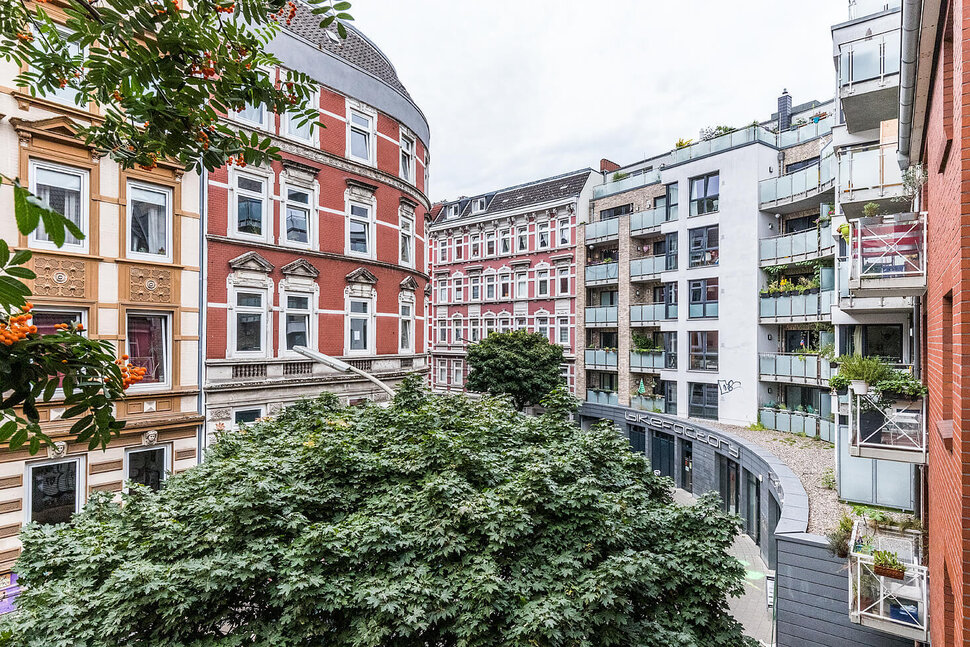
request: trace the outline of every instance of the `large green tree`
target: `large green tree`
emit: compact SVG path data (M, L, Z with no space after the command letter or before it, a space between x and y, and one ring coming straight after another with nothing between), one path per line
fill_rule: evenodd
M563 348L550 342L546 336L524 331L512 331L504 333L492 333L480 342L468 348L467 359L470 370L466 384L469 390L497 395L508 395L518 410L538 403L541 398L563 382L562 374Z
M118 504L107 494L96 493L71 525L30 525L21 534L25 550L16 567L24 586L15 613L4 618L7 645L19 647L214 646L230 645L289 646L631 646L745 645L740 625L727 614L726 597L740 592L744 568L725 551L740 528L737 519L723 515L711 497L690 508L673 504L668 480L656 476L610 425L581 430L564 415L576 402L559 392L539 417L521 416L500 399L429 395L411 383L389 407L341 408L332 395L291 407L278 418L222 438L200 466L172 477L159 493L137 487Z

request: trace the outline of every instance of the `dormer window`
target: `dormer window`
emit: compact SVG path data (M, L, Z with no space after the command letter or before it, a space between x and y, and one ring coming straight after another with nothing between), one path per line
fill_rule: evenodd
M455 204L450 206L449 217L457 217L461 210L459 202Z
M485 198L479 198L474 201L473 206L474 212L481 212L485 210L487 202Z

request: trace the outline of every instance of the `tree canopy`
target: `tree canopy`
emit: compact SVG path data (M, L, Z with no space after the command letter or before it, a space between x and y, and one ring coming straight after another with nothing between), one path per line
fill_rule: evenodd
M723 515L712 497L686 508L672 503L669 481L656 476L610 425L581 430L562 415L571 405L561 392L538 418L517 414L503 399L429 395L412 383L388 408L372 405L342 409L331 394L292 406L277 418L222 437L201 465L171 477L159 493L136 486L117 504L108 493L96 493L70 525L28 525L21 535L25 548L16 568L23 586L15 613L0 619L9 647L58 647L260 645L279 647L302 646L631 646L744 645L740 625L727 614L726 596L740 593L744 568L725 552L739 528L737 519Z
M546 336L519 330L502 333L492 333L480 342L468 348L467 359L470 370L466 383L469 390L496 395L507 394L518 410L538 403L541 398L563 382L562 374L563 350L561 346L550 343Z

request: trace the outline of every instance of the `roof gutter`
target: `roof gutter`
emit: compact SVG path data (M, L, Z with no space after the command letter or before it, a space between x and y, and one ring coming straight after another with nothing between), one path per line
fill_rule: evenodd
M911 141L914 119L914 112L920 29L921 0L903 0L902 11L901 56L897 160L901 169L905 170L911 165Z

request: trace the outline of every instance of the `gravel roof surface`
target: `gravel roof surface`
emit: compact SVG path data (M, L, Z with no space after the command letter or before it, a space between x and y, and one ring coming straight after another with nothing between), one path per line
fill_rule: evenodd
M833 444L822 440L774 430L754 431L746 427L722 424L706 420L697 420L698 424L705 425L732 433L771 452L786 464L799 478L809 498L809 519L808 532L822 535L836 528L842 513L851 514L850 506L839 501L837 490L823 486L823 477L828 473L834 478L836 450Z

